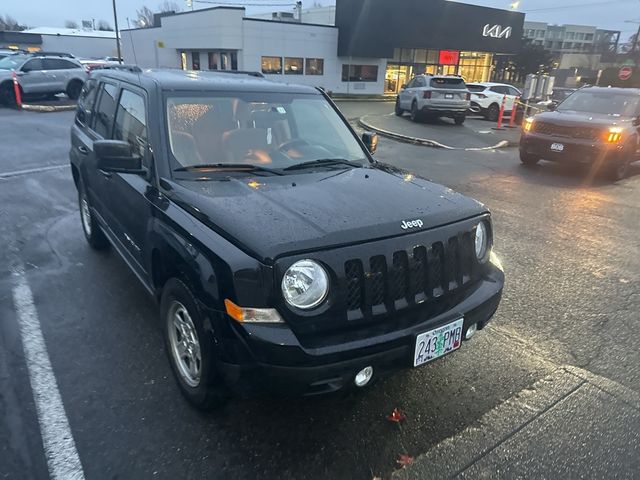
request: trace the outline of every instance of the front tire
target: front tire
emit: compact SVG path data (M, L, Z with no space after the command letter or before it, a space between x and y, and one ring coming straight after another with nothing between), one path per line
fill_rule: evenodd
M395 115L400 117L401 116L403 115L404 111L400 106L400 103L399 98L397 98L395 103L395 107L394 111Z
M83 182L80 179L78 187L78 201L82 226L85 238L91 247L96 250L105 250L109 245L108 240L98 224L91 210L91 206L89 202Z
M463 115L459 116L454 117L454 123L459 126L464 124L466 117Z
M610 180L614 182L621 180L627 177L629 171L629 167L631 162L629 159L624 159L617 162L613 165L609 166L606 171L606 177Z
M195 407L202 410L209 410L223 405L227 397L227 392L216 368L214 342L211 333L204 328L204 317L190 288L179 278L171 278L165 285L162 292L160 308L165 344L170 363L182 394Z
M0 104L9 107L16 107L16 99L15 94L14 87L12 82L6 82L0 85Z
M537 164L540 160L540 158L524 152L520 151L520 162L526 166L533 166Z

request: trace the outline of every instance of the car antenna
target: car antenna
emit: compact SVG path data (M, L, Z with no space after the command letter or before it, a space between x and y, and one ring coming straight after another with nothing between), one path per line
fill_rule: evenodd
M139 83L140 81L140 69L137 63L137 58L135 50L135 48L132 35L129 32L130 41L131 43L134 60L135 65L138 66L137 72L138 78ZM127 25L129 30L131 29L130 24L129 17L126 18L127 22Z

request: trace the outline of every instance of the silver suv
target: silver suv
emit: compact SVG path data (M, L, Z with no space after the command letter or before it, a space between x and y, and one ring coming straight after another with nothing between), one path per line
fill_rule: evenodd
M396 98L395 115L402 116L405 111L409 111L413 121L418 121L425 117L452 117L457 125L462 125L466 117L466 113L470 106L470 93L462 77L450 76L417 75L402 89Z
M0 102L9 105L15 104L15 99L12 72L16 72L21 91L25 97L43 97L52 96L59 93L66 93L70 99L77 99L81 91L82 86L88 75L82 64L74 58L61 54L55 55L39 54L30 54L12 54L0 60Z

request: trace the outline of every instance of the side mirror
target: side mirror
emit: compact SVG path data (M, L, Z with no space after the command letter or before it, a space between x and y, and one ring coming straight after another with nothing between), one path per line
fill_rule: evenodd
M373 155L377 149L378 137L376 133L367 131L362 134L362 140L369 152Z
M549 103L547 107L547 110L550 111L555 111L558 105L554 100L553 102Z
M107 172L134 173L143 173L142 158L138 155L133 153L131 145L127 141L113 140L100 140L93 143L94 152L97 158L97 168Z
M403 90L406 89L406 84L402 84L400 88Z

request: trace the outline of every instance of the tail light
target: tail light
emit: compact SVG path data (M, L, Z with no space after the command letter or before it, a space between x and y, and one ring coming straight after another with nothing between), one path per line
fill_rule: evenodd
M466 100L470 100L471 98L471 93L467 93L466 96Z
M423 98L426 99L430 99L432 96L432 92L430 91L424 91L423 94Z

